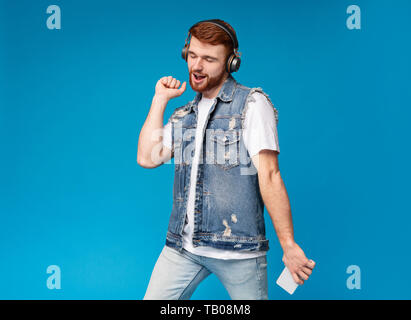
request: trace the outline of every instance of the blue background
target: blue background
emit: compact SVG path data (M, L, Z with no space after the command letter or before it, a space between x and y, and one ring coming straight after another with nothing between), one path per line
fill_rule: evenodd
M173 165L164 165L154 170L143 169L136 162L138 136L150 107L156 81L166 74L187 81L187 67L180 54L189 26L202 19L220 18L230 23L237 31L242 57L241 70L233 76L243 85L263 87L279 111L280 168L291 201L296 241L317 265L312 277L291 296L276 285L275 281L283 268L282 251L269 216L265 214L270 245L268 270L270 299L410 299L410 208L409 201L410 159L409 142L411 51L409 38L411 5L410 1L259 1L78 1L10 1L0 2L0 295L0 299L141 299L145 292L152 269L163 246L172 204ZM212 275L200 284L192 299L230 299L222 284ZM348 30L346 8L353 3L361 7L361 30ZM48 30L46 8L54 3L61 8L61 30ZM61 270L61 290L51 290L46 287L48 265L58 265ZM361 290L348 290L346 268L357 264L361 269ZM164 123L175 109L194 97L190 86L182 96L169 102Z

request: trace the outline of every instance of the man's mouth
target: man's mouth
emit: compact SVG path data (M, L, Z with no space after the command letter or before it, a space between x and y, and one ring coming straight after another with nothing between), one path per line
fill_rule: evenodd
M194 73L193 72L193 77L195 82L198 83L202 82L206 77L206 76L200 74Z

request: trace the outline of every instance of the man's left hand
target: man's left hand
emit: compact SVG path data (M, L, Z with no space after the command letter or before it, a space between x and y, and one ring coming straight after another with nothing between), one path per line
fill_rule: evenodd
M294 281L300 285L304 284L304 281L308 280L309 276L310 276L315 265L315 261L307 259L302 249L294 242L289 244L284 247L284 253L282 261L283 261L285 265L289 270L293 277Z

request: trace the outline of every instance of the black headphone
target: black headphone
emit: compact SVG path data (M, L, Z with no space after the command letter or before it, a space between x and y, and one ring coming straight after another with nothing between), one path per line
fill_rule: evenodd
M240 57L241 53L238 52L238 42L236 36L224 25L216 19L212 19L210 20L206 20L200 21L193 25L189 30L199 24L204 22L211 23L221 28L228 34L232 41L233 45L233 52L228 58L226 64L226 72L230 73L238 71L240 67L241 61ZM182 58L187 62L189 43L191 39L191 35L190 30L188 34L186 39L185 44L182 50Z

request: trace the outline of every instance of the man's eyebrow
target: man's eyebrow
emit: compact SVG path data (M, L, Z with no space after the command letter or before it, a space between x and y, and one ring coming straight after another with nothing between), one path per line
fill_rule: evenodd
M206 55L202 55L204 56L200 56L205 59L209 58L215 60L219 60L215 57L210 56ZM196 53L190 50L189 49L188 54L195 54L196 56Z

